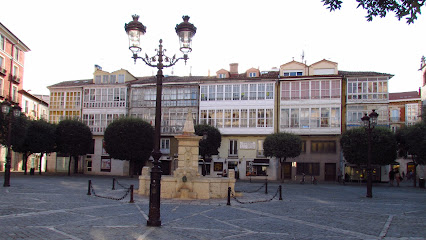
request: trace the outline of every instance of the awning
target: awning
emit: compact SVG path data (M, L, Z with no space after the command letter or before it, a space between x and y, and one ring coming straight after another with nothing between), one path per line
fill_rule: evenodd
M262 166L269 166L269 159L254 159L253 164L253 165Z

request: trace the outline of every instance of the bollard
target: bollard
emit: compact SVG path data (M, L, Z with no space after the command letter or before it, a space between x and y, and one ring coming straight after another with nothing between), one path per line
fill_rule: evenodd
M283 186L279 185L279 200L283 200L282 197L282 187Z
M268 194L268 182L266 178L265 187L265 194Z
M231 191L231 187L228 187L228 192L227 205L232 205L230 203Z
M130 202L128 203L134 203L133 196L134 185L130 185Z
M88 180L88 191L87 195L91 195L91 180Z
M115 190L115 178L113 178L112 190Z

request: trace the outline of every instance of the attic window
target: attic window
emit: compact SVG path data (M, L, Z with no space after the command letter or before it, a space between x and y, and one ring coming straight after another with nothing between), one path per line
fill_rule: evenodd
M303 72L301 71L296 70L294 71L285 71L283 72L283 76L302 76L303 74Z
M249 77L256 77L256 72L250 72L249 75Z
M226 74L222 73L220 73L219 75L218 73L218 78L226 78Z

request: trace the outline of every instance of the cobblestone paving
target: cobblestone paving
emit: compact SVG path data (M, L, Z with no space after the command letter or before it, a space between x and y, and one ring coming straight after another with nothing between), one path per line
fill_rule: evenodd
M148 197L134 195L134 203L129 203L129 196L119 201L87 195L88 191L88 179L92 180L93 187L98 195L115 198L121 198L127 191L120 186L129 186L133 184L138 188L137 178L117 178L120 184L116 186L116 190L112 190L112 177L96 176L48 176L12 174L10 187L0 189L0 239L71 239L75 240L86 239L140 239L260 239L426 239L426 189L412 188L407 182L400 187L391 187L386 184L376 184L373 188L373 199L365 198L366 186L357 184L344 185L321 183L317 185L283 184L283 200L278 200L278 196L271 201L249 204L244 203L270 199L276 194L279 183L269 183L267 196L263 188L254 193L243 193L258 189L264 184L260 182L237 182L235 191L242 191L242 196L236 197L240 202L231 199L231 206L226 206L226 199L202 200L161 200L161 227L146 227L149 209ZM0 182L3 185L3 175Z

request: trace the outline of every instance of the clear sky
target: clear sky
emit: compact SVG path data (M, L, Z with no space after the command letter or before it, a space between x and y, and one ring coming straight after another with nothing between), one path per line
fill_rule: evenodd
M94 65L98 64L106 71L110 72L123 68L138 76L154 75L157 71L138 61L135 66L128 48L128 40L123 25L132 20L131 15L136 14L140 15L140 20L148 29L142 40L142 52L153 56L161 38L169 56L180 56L178 39L174 27L182 21L182 15L190 15L190 20L198 29L193 41L193 50L186 66L182 61L173 68L174 75L184 76L189 74L207 76L209 72L213 75L220 69L229 69L229 63L239 63L239 73L243 72L252 67L258 68L262 71L277 67L292 60L300 61L303 52L308 65L323 59L337 62L339 70L354 71L374 71L396 75L390 81L389 92L417 91L421 84L420 61L422 55L426 55L426 16L422 14L414 24L407 25L405 20L398 21L393 12L385 18L377 18L370 22L365 20L366 10L356 9L356 0L344 0L341 11L329 12L320 0L248 0L180 1L172 0L154 1L138 0L134 1L90 0L57 1L51 0L10 0L1 2L0 21L32 50L26 54L24 78L24 88L34 94L49 94L47 86L63 81L93 78ZM167 69L164 74L171 74L172 69Z

